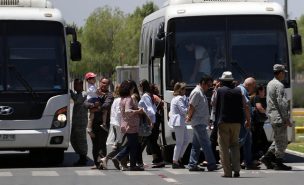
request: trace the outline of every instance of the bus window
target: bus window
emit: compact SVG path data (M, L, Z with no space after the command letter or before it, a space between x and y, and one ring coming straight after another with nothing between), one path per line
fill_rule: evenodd
M226 60L225 47L226 40L225 29L225 17L191 17L187 18L179 18L171 20L168 24L168 32L172 35L168 38L167 47L167 65L167 85L172 89L176 81L183 81L191 86L195 86L198 81L198 79L204 75L221 75L217 68L224 68Z
M272 67L275 64L282 64L289 67L286 33L284 20L282 18L275 16L237 16L230 18L231 42L231 58L230 67L236 79L244 79L249 76L253 76L262 83L266 83L273 78ZM286 75L286 88L290 86L288 75Z

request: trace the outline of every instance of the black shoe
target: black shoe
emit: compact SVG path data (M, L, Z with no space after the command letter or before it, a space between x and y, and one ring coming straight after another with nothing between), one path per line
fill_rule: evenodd
M292 170L292 167L290 166L286 166L288 165L283 164L283 159L281 158L277 158L275 161L274 166L274 170L281 170L288 171Z
M128 168L131 170L129 171L144 171L144 168L137 166L133 167Z
M112 158L112 161L116 169L121 170L120 167L120 161L116 158Z
M193 167L189 167L189 169L187 169L191 172L196 171L205 171L205 169L203 168L197 167L199 166L195 166Z
M152 168L161 168L165 167L165 163L163 162L159 162L161 163L158 163L152 166Z
M247 170L260 170L260 167L254 164L250 164L252 165L248 165L244 168Z
M185 169L185 167L182 161L180 159L178 162L179 166L181 169Z
M182 169L179 164L173 163L172 164L172 169Z
M233 177L237 178L240 177L240 173L238 172L234 172L234 173Z
M270 157L266 156L262 156L260 159L261 162L265 165L267 169L273 169L274 167L273 163L272 162Z

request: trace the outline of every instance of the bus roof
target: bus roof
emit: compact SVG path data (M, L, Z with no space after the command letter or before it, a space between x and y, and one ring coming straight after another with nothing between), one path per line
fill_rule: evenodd
M202 1L198 2L198 0L192 0L196 3L184 3L186 4L178 3L168 4L163 7L159 10L151 14L145 18L143 22L144 24L160 17L164 17L167 20L177 17L204 16L230 15L277 15L285 17L283 8L280 4L273 2L269 2L262 0L254 0L249 2L243 2L235 0L229 1ZM182 1L193 1L191 0L179 0Z
M47 0L0 0L0 20L35 20L52 21L61 22L65 26L65 22L60 11L58 9L54 8L53 7L51 2Z

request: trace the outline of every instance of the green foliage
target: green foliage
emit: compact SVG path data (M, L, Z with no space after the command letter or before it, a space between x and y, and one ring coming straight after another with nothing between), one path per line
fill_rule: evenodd
M124 14L119 8L113 9L107 6L101 7L94 10L88 18L84 27L79 29L78 30L78 38L82 45L82 61L78 62L70 62L70 71L73 76L81 76L88 71L92 71L101 75L111 77L117 65L122 65L126 64L131 65L136 65L138 61L138 48L142 21L144 17L158 9L156 5L152 2L148 2L141 7L137 7L135 11L131 14Z

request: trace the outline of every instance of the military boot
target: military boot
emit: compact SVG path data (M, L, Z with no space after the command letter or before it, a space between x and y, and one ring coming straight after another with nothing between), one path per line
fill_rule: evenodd
M288 165L283 164L283 159L281 158L276 158L274 165L274 170L282 170L287 171L292 170L292 167L290 166L286 166Z
M273 162L275 162L275 155L271 152L267 151L266 154L261 157L260 160L266 167L268 169L273 169L274 167Z

